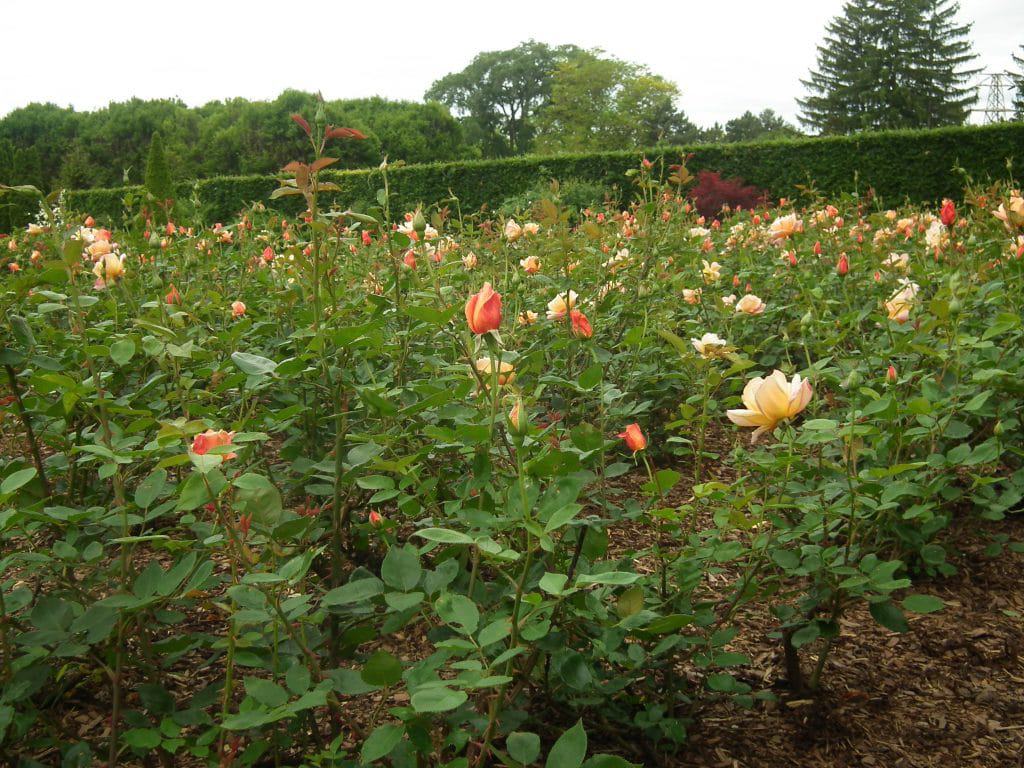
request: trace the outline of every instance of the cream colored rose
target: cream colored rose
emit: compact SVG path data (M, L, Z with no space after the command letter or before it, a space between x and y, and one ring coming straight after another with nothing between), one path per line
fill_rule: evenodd
M578 299L578 295L575 291L569 290L570 291L558 295L547 304L547 318L550 320L556 320L563 319L569 311L575 308Z
M728 344L715 333L704 333L701 338L691 338L692 345L699 354L706 359L711 359L722 354Z
M527 274L533 275L539 273L541 268L541 263L538 257L534 256L529 256L519 261L520 265Z
M491 357L477 359L475 362L475 368L479 372L487 387L489 388L493 380L494 366L494 362ZM513 382L515 378L514 367L512 363L502 361L499 366L497 378L499 386L504 386Z
M749 315L762 315L766 308L766 303L754 294L745 294L735 305L735 310Z
M776 218L769 226L769 233L774 241L780 242L803 230L803 224L796 214L795 213Z
M510 218L506 222L504 229L504 236L508 242L513 243L517 241L523 234L523 230L521 226L515 222L515 220Z

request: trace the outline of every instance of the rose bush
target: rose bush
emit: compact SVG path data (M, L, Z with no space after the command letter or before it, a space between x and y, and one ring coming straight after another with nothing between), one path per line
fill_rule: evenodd
M1020 509L1024 480L1020 462L1022 351L1019 195L1009 187L969 191L959 210L885 209L868 196L721 212L710 222L691 210L679 167L665 180L649 162L630 174L636 201L625 210L568 210L555 187L534 208L504 222L446 207L394 212L386 162L375 207L359 211L321 208L332 143L360 138L317 117L296 120L312 151L275 194L301 196L308 208L294 221L255 205L233 222L162 222L140 209L128 228L98 236L84 214L40 195L41 218L3 247L4 458L0 467L0 756L29 766L58 753L65 764L198 761L211 765L482 765L617 766L629 740L660 751L683 749L694 706L704 696L728 696L744 707L777 694L754 686L750 658L733 649L745 610L765 604L791 690L804 697L827 682L828 660L845 611L860 601L891 631L907 631L907 614L939 610L942 601L910 590L913 581L950 574L948 526L957 516L989 521ZM67 714L78 708L103 715L83 731Z

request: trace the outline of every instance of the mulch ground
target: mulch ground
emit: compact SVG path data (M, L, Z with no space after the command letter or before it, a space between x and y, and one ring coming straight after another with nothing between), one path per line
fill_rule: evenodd
M698 710L685 753L666 759L664 765L741 767L881 766L902 768L940 766L1024 766L1024 661L1020 655L1024 632L1024 556L1008 554L993 559L982 554L987 534L1004 533L1017 540L1024 538L1024 520L1018 517L974 532L969 541L963 542L956 577L915 585L915 591L935 594L947 602L944 611L910 618L911 632L897 635L879 626L863 607L853 611L842 621L842 631L827 661L820 694L813 699L793 697L785 690L783 658L780 645L766 636L771 626L755 614L740 618L742 629L735 650L748 653L753 663L739 675L775 690L779 700L744 710L724 701L707 703Z

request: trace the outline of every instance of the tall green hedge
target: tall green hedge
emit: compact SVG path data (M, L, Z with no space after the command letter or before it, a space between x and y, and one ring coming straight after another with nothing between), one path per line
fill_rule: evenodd
M391 169L389 176L400 210L457 197L464 213L499 203L511 196L521 194L545 179L574 179L594 183L624 186L624 171L636 167L641 156L673 163L684 153L692 156L687 165L693 172L706 169L741 178L778 196L793 195L800 186L811 184L828 195L871 188L885 200L923 202L958 196L964 184L956 169L960 167L977 180L1006 178L1008 160L1024 160L1024 122L915 131L874 132L850 136L653 149L414 165ZM294 214L298 198L290 197L271 202L268 195L279 185L275 176L215 177L176 185L179 201L197 200L206 222L226 221L255 200ZM140 196L141 188L76 190L67 195L71 208L92 214L101 220L118 221L123 213L125 196ZM373 200L380 183L379 170L325 172L342 190L332 196L339 205L361 208Z

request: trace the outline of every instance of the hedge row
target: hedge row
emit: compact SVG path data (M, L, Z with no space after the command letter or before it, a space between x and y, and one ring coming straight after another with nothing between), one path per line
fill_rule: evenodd
M495 205L550 178L623 186L625 170L636 167L641 156L675 163L682 154L693 154L688 166L692 172L707 169L738 177L777 196L794 195L801 186L811 185L827 195L873 188L884 200L924 202L959 196L964 180L956 169L961 168L977 180L1006 178L1008 160L1024 157L1024 123L1001 124L914 131L885 131L850 136L593 153L415 165L393 168L389 174L399 211L456 197L464 212ZM176 185L180 201L197 200L206 222L226 221L255 200L294 214L299 198L268 199L278 182L275 176L215 177ZM73 191L68 194L69 207L107 221L120 221L127 196L139 196L140 187ZM325 173L342 188L334 197L338 204L359 209L371 203L381 182L377 169ZM9 197L8 217L19 224L28 218L29 210Z

